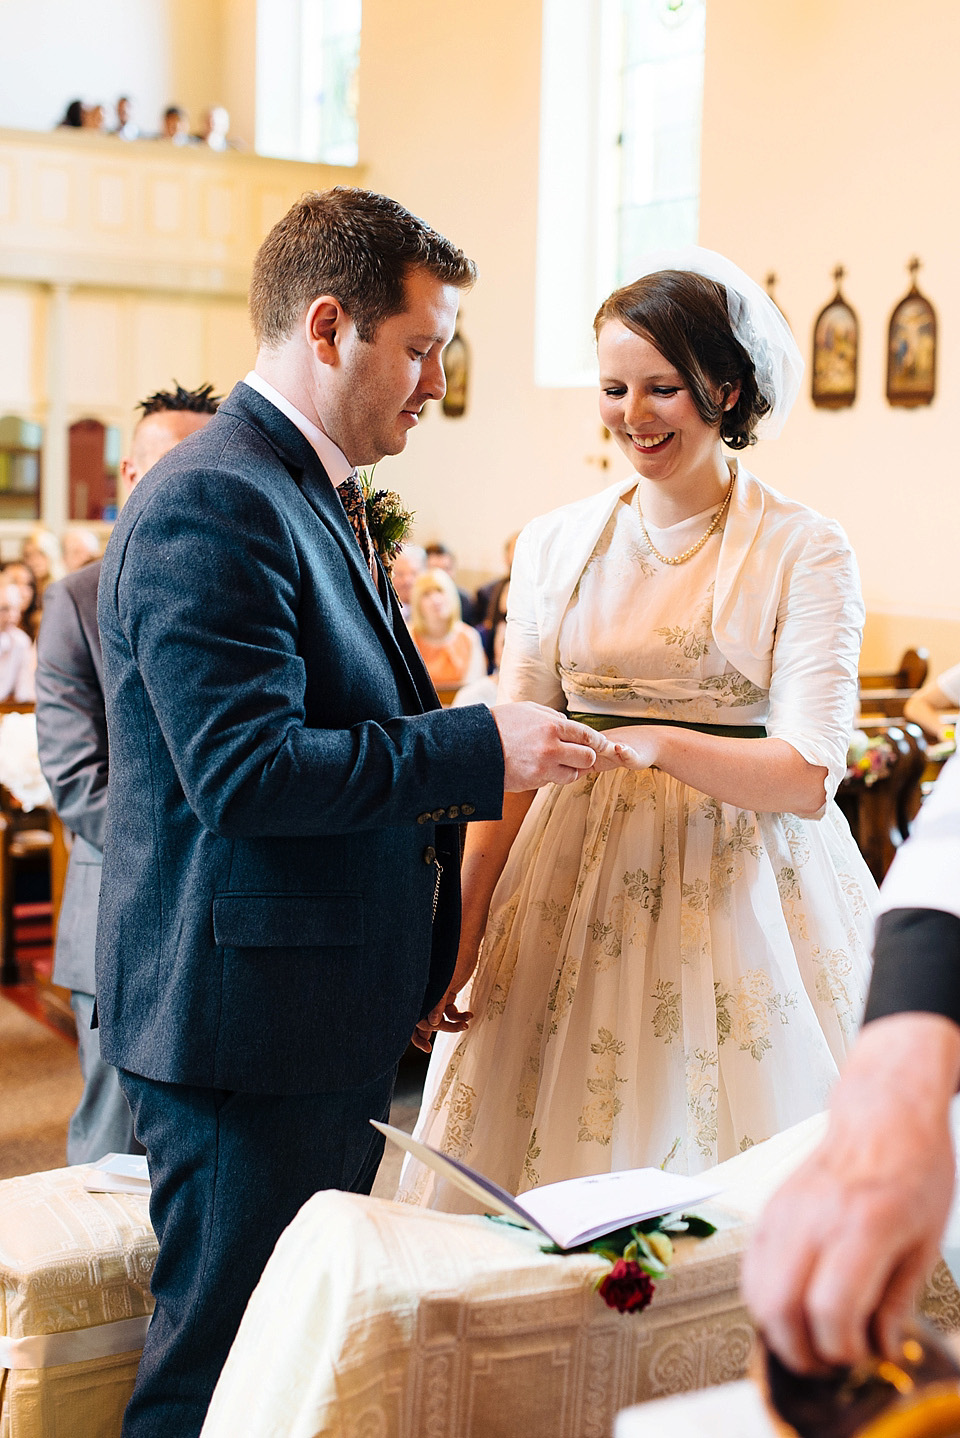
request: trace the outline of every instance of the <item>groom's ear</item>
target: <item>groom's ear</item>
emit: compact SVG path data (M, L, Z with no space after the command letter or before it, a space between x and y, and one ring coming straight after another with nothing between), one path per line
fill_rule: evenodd
M339 302L331 295L321 295L312 302L306 313L304 324L305 337L310 348L320 363L335 364L339 362L338 338L347 316Z

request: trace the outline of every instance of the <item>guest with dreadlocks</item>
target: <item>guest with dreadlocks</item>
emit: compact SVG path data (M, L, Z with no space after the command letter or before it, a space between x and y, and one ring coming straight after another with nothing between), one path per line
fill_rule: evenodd
M100 1058L98 1031L90 1028L94 1002L94 956L106 802L108 760L100 643L97 622L97 589L101 565L98 559L50 585L45 594L43 617L37 642L36 713L40 759L59 817L74 835L59 919L53 981L69 988L78 1031L79 1057L84 1080L84 1092L68 1127L67 1160L70 1164L93 1161L109 1152L143 1152L134 1136L130 1111L118 1085L116 1071ZM121 479L127 493L165 453L208 422L220 403L209 384L191 391L176 384L172 391L159 391L142 401L129 455L121 461Z

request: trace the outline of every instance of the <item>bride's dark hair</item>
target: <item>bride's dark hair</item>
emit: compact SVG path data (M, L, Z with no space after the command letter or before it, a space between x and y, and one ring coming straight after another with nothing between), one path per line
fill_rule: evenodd
M689 271L666 270L653 273L615 291L601 306L593 322L596 336L609 320L617 320L652 343L684 379L701 419L713 427L718 427L721 439L732 449L741 450L756 442L756 425L772 406L758 388L753 360L733 334L728 318L726 291L722 284ZM737 402L725 412L723 402L739 383L740 393Z

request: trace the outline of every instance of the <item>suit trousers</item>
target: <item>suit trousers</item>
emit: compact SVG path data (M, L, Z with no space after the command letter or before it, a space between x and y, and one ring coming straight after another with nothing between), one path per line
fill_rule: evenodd
M68 1124L67 1139L67 1163L71 1165L96 1161L109 1153L143 1153L143 1148L134 1136L132 1114L120 1086L116 1069L101 1058L98 1029L91 1029L94 995L75 990L71 994L71 1006L76 1020L78 1041L78 1056L84 1083L81 1099Z
M369 1194L385 1142L368 1120L388 1118L396 1068L360 1089L307 1095L263 1095L163 1083L120 1070L120 1082L132 1109L136 1134L146 1147L152 1185L150 1215L160 1246L151 1287L157 1303L122 1429L123 1438L195 1438L201 1429L212 1394L247 1304L279 1236L312 1194L328 1187Z

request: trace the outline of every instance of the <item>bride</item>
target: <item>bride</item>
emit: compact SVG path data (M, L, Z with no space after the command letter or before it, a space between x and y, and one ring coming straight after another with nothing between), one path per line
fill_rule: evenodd
M839 525L762 484L732 456L754 442L757 423L776 434L799 388L803 364L789 329L770 298L732 263L707 251L691 248L614 293L596 315L602 418L633 468L629 479L528 524L516 547L499 700L536 699L613 733L624 767L589 774L571 786L506 797L502 821L469 826L463 870L464 915L457 970L446 1000L422 1027L439 1027L416 1135L516 1192L563 1178L646 1165L697 1173L823 1108L857 1025L867 981L873 883L832 796L843 773L855 709L862 606L854 557ZM408 1159L398 1197L456 1210L470 1204L420 1165ZM468 1028L454 998L476 967Z

